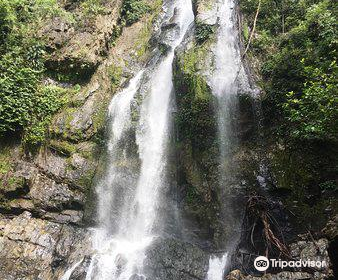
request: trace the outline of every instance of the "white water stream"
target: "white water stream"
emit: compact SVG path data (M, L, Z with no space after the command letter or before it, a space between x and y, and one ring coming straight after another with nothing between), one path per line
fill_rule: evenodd
M214 256L210 257L209 262L209 269L207 275L207 280L222 280L223 278L223 276L227 262L228 257L225 253L222 257L218 257Z
M143 94L139 120L136 131L136 141L138 152L139 171L135 173L135 166L131 165L132 159L128 152L128 136L132 126L131 115L131 105L142 83L143 72L138 73L130 82L129 86L114 97L109 107L109 112L111 128L108 149L108 169L103 178L97 187L98 201L98 217L100 227L94 230L93 241L94 254L87 272L86 280L128 280L135 276L145 280L143 273L143 264L145 257L145 250L156 236L157 220L161 191L165 184L165 167L167 163L167 149L169 136L171 95L173 90L172 74L172 66L175 48L181 43L188 28L194 19L191 0L176 0L170 1L169 7L166 12L173 16L172 21L177 24L177 31L169 40L170 49L163 59L158 64L150 75L149 89Z
M212 92L217 100L217 110L218 132L220 156L219 158L221 179L219 179L221 187L226 188L227 184L227 174L229 174L229 169L227 161L232 147L235 141L232 136L233 128L233 117L236 112L238 91L240 87L248 84L247 78L241 63L241 57L238 42L238 33L235 24L235 4L234 0L217 0L217 21L218 25L217 38L214 50L215 67L212 79ZM209 269L207 275L207 280L222 280L224 276L226 266L228 262L228 257L229 253L225 252L222 257L211 256L209 262ZM233 214L229 201L224 201L226 212L226 223L233 224L232 219L236 219ZM234 241L237 237L231 237Z

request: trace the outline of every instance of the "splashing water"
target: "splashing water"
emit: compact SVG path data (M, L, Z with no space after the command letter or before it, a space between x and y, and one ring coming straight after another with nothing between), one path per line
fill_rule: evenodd
M221 257L211 256L209 260L209 269L207 275L207 280L222 280L227 262L228 254L226 253Z

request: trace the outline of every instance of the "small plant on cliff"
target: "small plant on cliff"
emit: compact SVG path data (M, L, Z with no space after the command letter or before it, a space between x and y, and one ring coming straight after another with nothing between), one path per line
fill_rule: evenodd
M124 0L123 3L121 13L122 17L122 21L123 19L127 25L130 25L138 21L143 15L151 10L151 7L143 1L141 0Z
M103 5L103 1L101 0L87 0L80 4L83 11L86 15L91 16L104 13L106 9L105 8Z
M214 29L212 25L207 24L199 22L196 25L195 37L198 44L202 44L204 42L209 39L214 32Z

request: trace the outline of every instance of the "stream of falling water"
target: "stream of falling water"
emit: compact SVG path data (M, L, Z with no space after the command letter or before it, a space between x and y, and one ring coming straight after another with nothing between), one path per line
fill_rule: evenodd
M108 148L108 168L106 174L97 186L98 202L98 217L100 227L94 230L93 241L94 254L87 272L86 280L128 280L134 277L138 279L145 279L142 268L145 257L145 250L150 244L156 235L157 219L161 190L164 186L165 168L167 161L167 142L169 138L171 94L173 90L172 73L172 66L175 49L182 41L189 26L194 20L191 0L168 1L170 8L166 12L171 13L172 19L178 28L174 35L169 40L170 49L163 59L150 74L149 90L144 94L140 110L139 122L136 131L136 141L139 157L136 161L140 163L140 170L135 172L135 166L129 163L134 161L129 152L130 148L128 137L132 125L131 116L131 104L142 83L143 71L137 74L130 82L128 87L114 97L109 107L110 133ZM66 280L72 274L68 272Z
M219 179L221 187L226 188L227 184L227 175L229 173L227 161L232 147L235 141L232 134L234 128L232 119L236 113L238 91L240 86L248 83L247 78L241 63L241 59L238 41L238 34L235 24L235 4L234 0L217 0L217 18L218 28L216 45L214 49L215 59L215 67L212 79L212 91L217 100L216 113L217 111L218 133L220 155L219 159L221 175ZM231 253L225 252L222 257L211 256L209 262L209 268L207 276L207 280L222 280L225 272L226 266L229 262L228 257ZM231 201L225 199L224 204L226 222L233 226L236 222L236 218L231 207ZM228 243L234 240L227 240ZM230 238L235 240L235 236Z

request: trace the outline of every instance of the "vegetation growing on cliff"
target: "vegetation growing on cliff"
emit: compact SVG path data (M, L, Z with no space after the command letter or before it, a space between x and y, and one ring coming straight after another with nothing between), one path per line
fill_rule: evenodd
M252 41L251 48L252 54L259 57L262 62L260 72L264 80L263 87L267 94L264 102L266 113L283 135L300 140L337 140L338 119L337 72L336 56L337 52L337 8L334 2L326 0L303 1L292 1L286 0L277 2L263 0L261 4L258 17L255 37ZM249 22L252 23L259 0L241 0L241 7Z
M182 132L182 136L191 139L194 147L199 147L202 151L213 142L213 138L215 126L215 120L212 111L212 103L213 105L211 91L204 78L198 72L199 57L205 55L206 48L202 47L196 47L186 52L182 57L180 64L181 63L177 70L184 71L181 73L177 71L176 76L177 98L180 109L177 119L178 126L181 127Z
M127 23L125 24L130 25L134 23L140 19L144 14L151 10L151 7L146 3L142 0L124 0L123 3L121 13L122 19Z
M65 90L57 87L43 86L40 82L43 76L44 69L44 61L45 49L43 40L36 36L36 32L43 20L51 16L57 15L64 16L66 13L58 5L57 1L52 0L34 1L19 0L15 1L9 1L5 0L0 3L0 12L1 16L0 25L0 102L0 134L11 132L19 132L23 134L25 142L32 144L40 143L44 139L45 135L46 126L52 115L61 108L65 101Z
M197 43L201 44L208 40L214 32L214 26L200 22L198 22L197 21L196 26L195 36Z
M330 209L335 209L336 201L332 193L337 188L335 183L337 168L336 164L338 123L337 58L337 6L333 1L323 0L287 0L279 1L257 0L241 0L240 5L245 18L243 35L247 44L254 20L260 2L255 32L249 48L248 54L250 59L258 61L258 71L262 78L261 86L265 93L262 103L269 140L278 142L279 147L270 154L271 159L270 166L273 176L272 190L277 190L289 194L286 199L287 204L298 219L304 221L301 226L314 225L320 221L312 218L322 216ZM324 218L319 222L324 223ZM248 25L251 29L248 33Z

